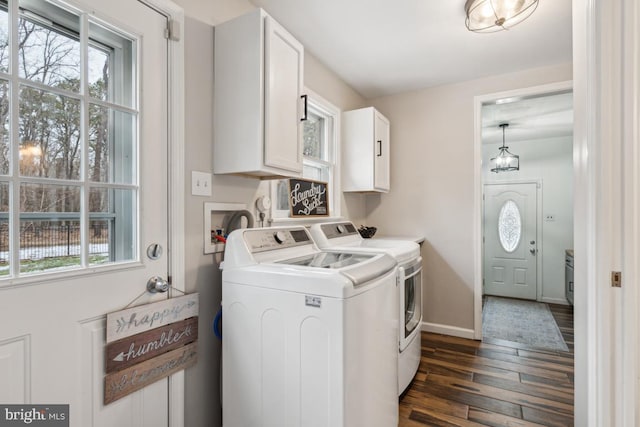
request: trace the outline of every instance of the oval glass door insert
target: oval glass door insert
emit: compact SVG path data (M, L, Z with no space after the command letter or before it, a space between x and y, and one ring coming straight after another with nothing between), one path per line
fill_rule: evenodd
M502 247L506 252L510 253L514 252L520 243L522 232L522 224L520 211L516 203L512 200L508 200L503 204L498 217L498 231L500 243Z

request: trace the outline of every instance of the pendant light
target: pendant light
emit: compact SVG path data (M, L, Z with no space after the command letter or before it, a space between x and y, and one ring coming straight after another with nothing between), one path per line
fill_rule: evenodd
M495 32L508 29L516 25L526 19L534 12L538 5L538 0L467 0L465 5L466 19L465 23L468 30L475 32Z
M490 165L494 165L491 169L492 172L496 172L515 171L519 170L519 156L511 153L508 150L509 147L505 146L505 128L510 125L507 123L503 123L498 126L502 128L503 138L502 147L499 148L499 154L495 157L490 160Z

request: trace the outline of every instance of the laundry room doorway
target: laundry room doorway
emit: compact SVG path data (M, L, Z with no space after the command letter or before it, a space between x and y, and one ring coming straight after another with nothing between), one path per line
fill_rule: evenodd
M485 96L477 103L479 142L476 146L478 159L481 163L479 174L478 234L480 242L477 254L479 281L476 285L476 326L476 338L489 342L495 339L526 348L565 351L572 357L573 337L572 306L565 289L565 255L573 250L573 95L570 82L566 82Z

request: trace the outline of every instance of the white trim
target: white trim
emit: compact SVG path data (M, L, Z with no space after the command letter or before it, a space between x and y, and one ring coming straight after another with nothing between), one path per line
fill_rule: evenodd
M173 288L185 291L185 261L184 256L185 250L184 231L185 227L184 204L185 193L184 189L185 181L184 159L185 155L185 84L184 61L184 35L176 41L168 41L169 79L168 107L169 125L169 205L170 209L169 214L170 227L169 232L170 270ZM183 427L185 420L185 376L183 370L169 377L169 427ZM164 13L171 19L177 22L179 28L184 28L184 10L170 0L144 0L144 2Z
M474 245L473 249L474 257L474 339L482 339L482 253L482 214L483 210L482 201L483 180L482 175L482 104L493 102L499 99L526 97L549 93L565 92L573 88L572 81L564 81L549 84L483 95L474 97L474 198L473 221Z
M422 322L421 327L421 331L435 333L452 336L468 339L474 339L474 330L452 326L447 325L424 322Z
M568 301L564 298L559 298L543 297L538 301L545 303L561 305L569 305Z
M622 405L621 424L627 426L640 424L640 412L637 403L640 398L640 362L639 358L640 342L640 317L637 312L640 305L640 291L638 287L640 279L640 237L640 174L640 107L638 97L640 90L640 7L635 0L626 11L623 24L626 32L622 38L629 41L625 46L624 57L628 58L623 67L624 82L628 85L623 96L623 110L625 127L623 132L625 160L623 181L625 184L623 198L625 202L623 209L625 213L623 228L623 291L624 295L622 309L622 352L621 369L627 380L622 383Z

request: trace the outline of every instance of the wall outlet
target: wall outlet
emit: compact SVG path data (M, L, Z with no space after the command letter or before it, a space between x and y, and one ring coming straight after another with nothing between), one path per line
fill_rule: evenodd
M551 214L547 214L544 216L544 220L547 222L551 222L555 221L555 215Z
M212 182L212 174L204 172L192 171L192 195L199 196L211 196L212 194L211 188Z

